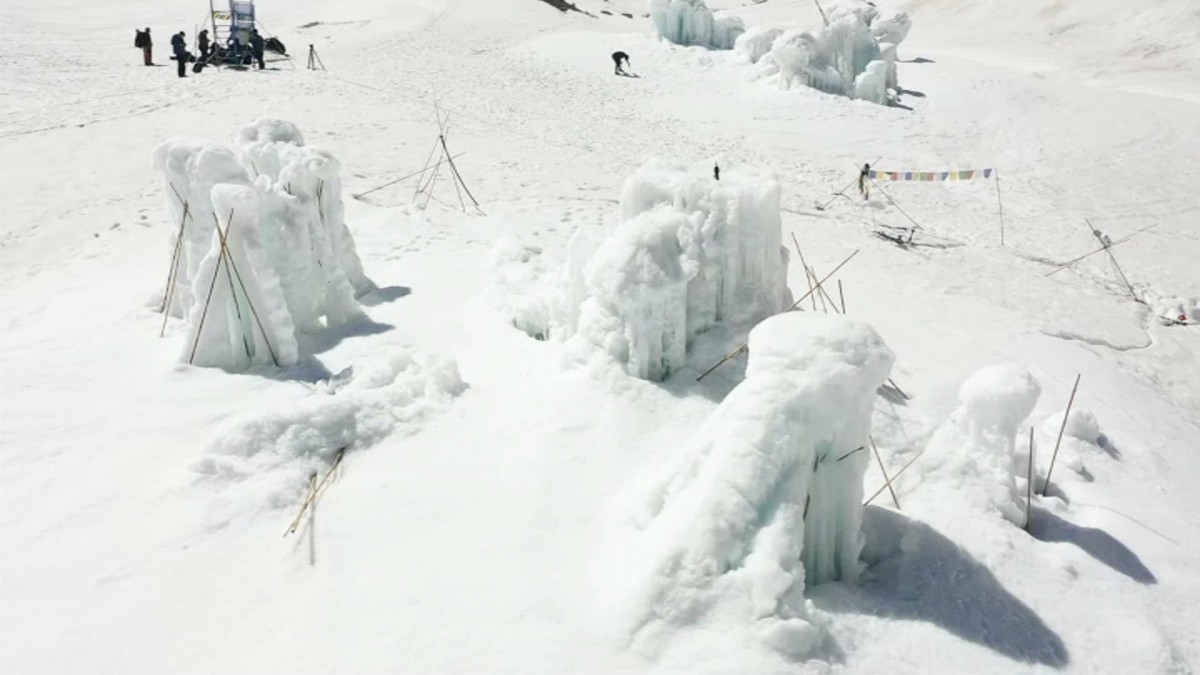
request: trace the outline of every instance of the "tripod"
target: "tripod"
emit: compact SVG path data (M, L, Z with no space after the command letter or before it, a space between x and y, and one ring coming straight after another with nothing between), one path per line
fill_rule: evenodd
M319 68L321 70L327 70L316 51L314 45L310 44L308 53L307 68L310 70L315 70Z

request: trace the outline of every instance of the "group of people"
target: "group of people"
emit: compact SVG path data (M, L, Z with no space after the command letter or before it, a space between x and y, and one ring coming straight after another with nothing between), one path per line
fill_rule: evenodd
M187 77L187 67L189 63L197 63L197 57L187 50L186 32L181 31L172 36L171 41L173 56L170 58L177 62L178 77ZM266 41L255 28L249 32L248 42L249 52L260 71L265 69L265 51ZM208 30L202 30L197 37L197 46L200 52L197 73L203 64L208 63L218 55L218 48L210 38ZM145 66L153 66L153 44L151 29L147 27L143 30L136 30L135 47L141 49ZM236 33L227 40L226 52L234 55L239 63L243 54L243 47Z

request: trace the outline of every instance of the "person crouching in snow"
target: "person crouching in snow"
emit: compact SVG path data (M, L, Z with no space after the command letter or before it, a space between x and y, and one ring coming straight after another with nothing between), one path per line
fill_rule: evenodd
M622 67L622 61L626 66L630 66L629 56L622 51L618 51L612 54L612 58L615 64L615 74L627 76L628 74Z

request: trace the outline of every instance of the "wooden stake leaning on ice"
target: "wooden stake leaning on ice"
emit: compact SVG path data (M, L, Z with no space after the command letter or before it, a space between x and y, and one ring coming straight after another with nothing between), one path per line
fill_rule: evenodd
M821 304L827 314L828 312L828 306L832 305L834 309L835 313L840 313L837 306L829 296L823 287L814 288L814 283L816 280L816 274L815 269L808 266L797 239L795 233L791 233L792 239L807 279L810 294L812 298L813 310L816 311L817 307L817 301L818 295L821 299Z
M894 484L905 471L918 459L924 454L925 450L922 450L900 469L891 479L890 483ZM889 489L890 485L885 485L864 502L863 506L867 506L876 498L886 490Z
M332 464L325 475L319 483L316 482L316 472L310 475L308 490L299 512L283 535L284 539L290 534L295 533L304 515L318 500L328 486L330 478L337 472L343 460L346 448L339 448Z
M1078 374L1075 382L1058 436L1043 488L1042 496L1046 496L1050 486L1050 479L1065 430L1068 423L1070 414L1079 386L1082 374Z
M205 323L215 289L217 279L224 264L231 295L230 299L236 310L239 322L244 321L233 283L235 275L243 297L251 312L274 365L279 368L279 362L266 331L251 300L242 277L234 262L228 246L228 235L233 224L234 210L231 209L225 229L221 228L219 218L214 214L216 232L221 250L206 297L189 360L189 364L193 364L203 332ZM243 330L243 344L248 358L252 358L252 352Z
M179 263L181 256L186 221L190 218L189 204L184 200L180 225L173 253L162 304L160 311L164 315L162 326L160 330L160 337L164 336L170 308L171 301L177 281Z
M227 273L230 269L236 278L242 294L258 328L273 363L276 367L280 367L280 363L272 346L270 340L258 314L251 300L240 272L234 263L227 242L228 230L232 223L232 211L231 209L230 222L223 233L218 223L217 231L219 235L222 253L227 265ZM241 320L240 307L238 311L239 320ZM236 306L236 296L234 298Z
M697 378L698 381L702 380L726 362L737 356L748 347L748 343L744 343L722 359L720 361ZM816 288L819 289L823 283L833 276L861 251L856 250L844 260L832 271L816 284ZM794 310L806 299L814 292L814 289L803 295L788 308L783 312L789 312Z
M1027 532L1030 526L1033 490L1034 460L1034 428L1030 426L1029 444L1027 490L1026 516L1024 528Z
M901 509L897 496L893 488L892 481L888 476L877 447L872 437L868 437L882 474L885 480L885 484L893 499L895 507L899 510Z

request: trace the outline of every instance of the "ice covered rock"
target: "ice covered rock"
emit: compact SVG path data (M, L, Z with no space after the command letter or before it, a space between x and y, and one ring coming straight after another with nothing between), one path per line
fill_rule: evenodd
M715 181L709 165L695 166L652 159L626 181L621 202L622 221L608 238L598 243L577 238L573 245L567 286L571 291L565 316L578 317L563 330L603 350L635 376L658 381L684 364L687 349L697 336L719 324L742 325L755 323L784 309L791 301L786 285L787 254L780 241L779 185L770 173L730 167Z
M697 46L711 49L726 50L733 49L737 39L745 30L744 25L740 19L735 17L716 18L703 0L649 0L648 7L651 18L657 32L661 37L675 44L686 46Z
M808 622L803 592L806 584L855 579L860 572L863 477L871 455L853 451L867 444L875 390L888 378L894 356L870 325L838 316L787 313L765 320L750 333L748 375L702 426L686 448L673 475L655 491L654 517L644 533L652 550L650 579L638 624L645 633L700 621L712 613L759 631L761 638L798 658L819 641L819 631Z
M1017 525L1024 522L1024 497L1017 489L1018 467L1014 459L1018 431L1037 403L1041 389L1035 378L1022 366L1007 364L983 368L966 380L960 388L958 407L929 440L925 453L919 462L921 481L910 490L922 503L955 503L978 513L998 513Z

